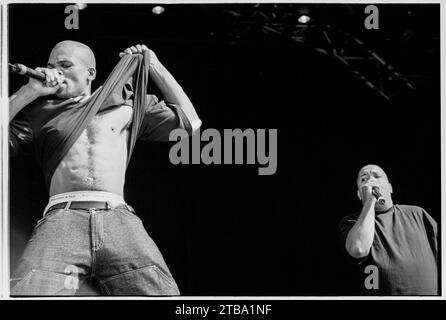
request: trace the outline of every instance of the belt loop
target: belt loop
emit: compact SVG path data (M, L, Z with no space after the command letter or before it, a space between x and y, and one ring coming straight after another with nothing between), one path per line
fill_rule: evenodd
M68 210L69 209L71 205L71 201L67 201L69 202L66 202L66 204L64 208L64 210Z
M106 210L108 210L112 208L111 204L108 200L106 203Z

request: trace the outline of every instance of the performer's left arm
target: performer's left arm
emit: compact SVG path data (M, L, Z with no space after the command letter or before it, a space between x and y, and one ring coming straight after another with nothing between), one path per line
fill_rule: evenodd
M145 51L149 51L150 63L149 75L154 83L155 83L161 92L165 101L172 104L179 106L182 110L191 124L192 130L194 133L201 125L201 121L196 112L192 103L182 88L172 75L162 64L158 59L155 53L145 45L137 45L126 49L118 55L121 57L126 54L141 53Z

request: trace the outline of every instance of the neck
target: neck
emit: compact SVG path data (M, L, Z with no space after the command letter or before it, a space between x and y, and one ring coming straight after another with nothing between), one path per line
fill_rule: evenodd
M89 86L86 90L79 95L75 97L72 98L75 100L80 101L85 99L91 96L91 89Z
M85 96L90 96L91 94L91 88L92 87L88 86L85 91L80 95Z
M385 201L387 202L383 205L382 206L377 203L375 206L375 211L378 212L384 212L390 210L393 206L393 202L391 201Z

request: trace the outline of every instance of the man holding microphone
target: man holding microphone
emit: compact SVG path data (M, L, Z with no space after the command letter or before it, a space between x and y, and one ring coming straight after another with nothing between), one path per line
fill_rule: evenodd
M118 55L121 59L104 84L92 94L91 85L96 76L95 56L89 46L75 41L68 40L58 43L52 50L46 68L35 69L45 75L45 82L32 79L10 98L10 151L13 156L31 148L43 171L50 198L42 218L35 227L20 262L11 279L11 294L23 296L73 295L89 279L94 279L103 295L179 295L179 289L158 248L145 229L141 220L124 198L125 173L136 140L157 141L167 141L171 131L176 128L183 128L191 134L200 127L201 122L189 98L172 75L160 62L154 52L143 45L130 46ZM160 101L153 95L147 95L147 83L150 78L157 87L165 100Z
M425 210L417 206L403 205L394 204L392 200L392 186L389 182L386 173L378 165L366 165L359 172L357 178L358 196L363 205L361 213L344 217L339 224L339 230L344 247L348 254L357 262L376 266L379 273L379 289L369 293L384 295L438 295L437 258L437 223Z

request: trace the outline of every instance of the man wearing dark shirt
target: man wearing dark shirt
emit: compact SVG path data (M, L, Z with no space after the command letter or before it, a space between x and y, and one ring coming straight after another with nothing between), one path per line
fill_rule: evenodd
M386 173L377 165L367 165L360 170L357 178L358 196L364 206L359 214L347 216L342 219L339 226L342 241L348 254L359 263L367 262L363 265L373 265L377 267L379 277L378 288L368 290L370 294L391 295L438 295L437 260L437 223L425 210L417 206L399 205L393 204L392 197L392 186L389 182Z

